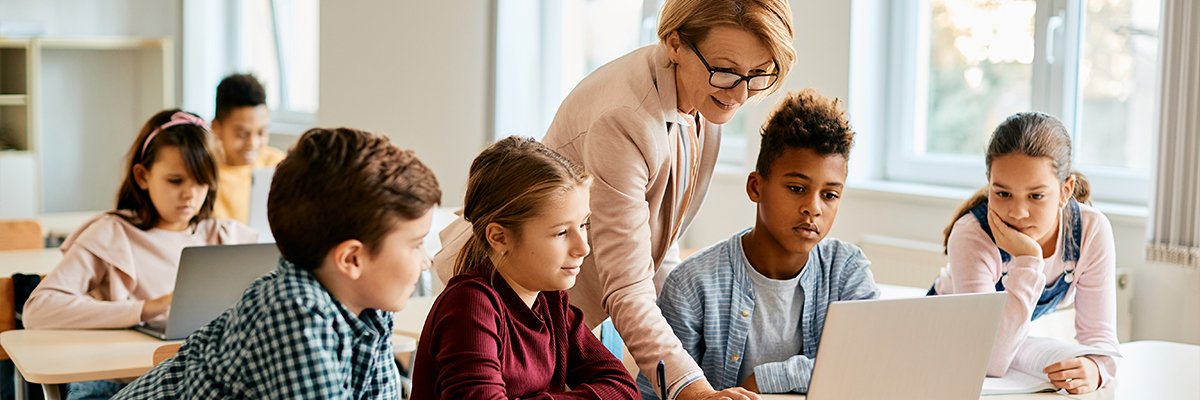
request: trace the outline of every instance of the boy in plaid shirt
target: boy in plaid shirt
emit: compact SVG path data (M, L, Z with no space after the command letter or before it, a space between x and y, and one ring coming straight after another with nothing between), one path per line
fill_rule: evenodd
M391 344L392 312L402 310L414 289L419 273L431 263L421 244L431 225L431 209L440 202L440 190L433 173L412 154L389 143L386 137L346 128L317 129L306 132L275 171L268 199L268 219L282 256L277 269L252 283L238 303L188 338L175 357L163 362L116 395L120 399L232 398L399 398L399 382Z

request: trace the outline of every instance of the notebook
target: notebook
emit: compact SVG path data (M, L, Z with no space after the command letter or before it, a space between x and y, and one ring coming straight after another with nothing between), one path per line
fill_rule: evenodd
M1102 355L1114 357L1121 357L1119 353L1115 351L1101 349L1079 344L1061 342L1053 339L1034 337L1028 337L1018 350L1014 358L1014 363L1003 377L995 378L991 377L985 378L982 391L982 395L1014 394L1044 392L1053 392L1058 390L1049 380L1046 374L1042 372L1045 367L1064 360L1087 355Z
M807 395L808 400L855 399L927 400L957 400L978 398L1007 294L996 293L946 295L901 299L834 302L829 307Z
M168 319L138 324L134 329L160 339L167 340L183 339L218 316L238 301L245 290L254 280L276 268L280 256L275 243L261 244L227 245L188 247L183 249L181 256Z

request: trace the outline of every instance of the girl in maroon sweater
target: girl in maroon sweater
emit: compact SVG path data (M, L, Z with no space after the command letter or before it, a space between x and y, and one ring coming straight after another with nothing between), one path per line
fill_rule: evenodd
M436 301L425 324L419 343L414 369L412 399L635 399L639 393L626 369L585 326L582 311L570 305L565 290L573 286L585 256L591 252L587 240L591 177L561 156L532 139L509 137L484 150L471 164L463 217L473 225L472 234L456 260L455 275Z

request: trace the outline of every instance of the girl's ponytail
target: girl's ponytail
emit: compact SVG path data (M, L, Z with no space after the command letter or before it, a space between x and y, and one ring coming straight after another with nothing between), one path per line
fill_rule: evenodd
M1072 170L1071 173L1075 178L1075 183L1071 198L1080 203L1085 203L1090 205L1090 194L1091 194L1089 181L1085 175L1076 170Z

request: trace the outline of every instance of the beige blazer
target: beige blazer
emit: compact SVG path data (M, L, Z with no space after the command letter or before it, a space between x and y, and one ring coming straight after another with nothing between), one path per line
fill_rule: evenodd
M589 328L610 317L641 370L657 386L656 370L659 359L664 360L672 393L680 382L699 375L701 370L684 349L656 305L657 294L653 280L673 239L671 233L684 200L677 195L676 147L679 131L674 67L668 66L665 48L655 44L634 51L594 71L573 90L560 107L543 142L573 162L581 165L595 177L591 193L591 253L585 260L574 288L569 291L571 303L583 311ZM702 120L703 144L696 189L680 224L683 232L694 217L707 190L717 158L720 140L720 126ZM443 282L451 278L454 259L470 231L469 224L459 218L441 233L443 248L435 258L434 266Z

